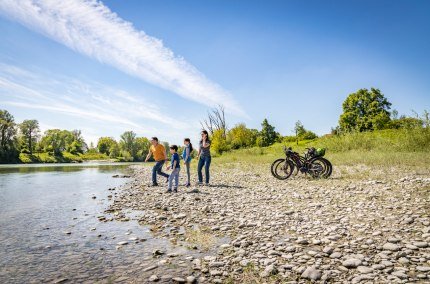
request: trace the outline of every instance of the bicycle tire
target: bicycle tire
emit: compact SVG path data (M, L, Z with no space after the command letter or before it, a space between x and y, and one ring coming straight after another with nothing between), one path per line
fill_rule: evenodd
M288 179L291 175L294 169L294 166L292 162L287 159L278 159L273 162L271 167L272 171L272 175L276 178L280 180L284 180Z

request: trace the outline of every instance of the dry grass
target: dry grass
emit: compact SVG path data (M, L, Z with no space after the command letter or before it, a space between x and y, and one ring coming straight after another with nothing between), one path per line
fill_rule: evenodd
M208 231L210 230L206 228L198 228L196 229L187 229L185 233L185 237L187 242L191 244L193 244L197 246L203 250L209 250L214 245L216 241L216 237Z
M229 284L237 283L248 284L268 284L283 283L282 279L278 276L274 275L270 277L262 277L260 276L260 272L259 270L255 268L254 264L251 263L246 266L241 274L235 277L230 277L226 279L224 283Z

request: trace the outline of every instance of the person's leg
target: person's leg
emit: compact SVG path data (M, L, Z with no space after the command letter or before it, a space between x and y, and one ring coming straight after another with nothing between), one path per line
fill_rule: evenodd
M204 165L204 157L200 157L198 163L198 170L197 168L198 174L198 182L201 183L203 182L202 169Z
M175 168L175 173L174 177L175 181L175 185L174 186L176 192L178 187L179 181L179 174L180 170L178 167L176 170Z
M168 180L168 191L169 193L172 189L172 185L174 176L174 171L171 171L173 172L169 175Z
M160 169L161 166L162 168L162 163L160 166L160 162L156 162L152 170L152 180L153 184L157 184L157 173Z
M205 180L206 184L209 184L210 176L209 170L211 162L211 156L207 156L209 157L206 157L205 162Z
M162 168L165 162L166 161L160 161L156 163L160 163L160 167L158 169L157 174L158 174L166 178L169 178L169 175L163 172L162 173Z
M190 185L190 162L188 162L184 165L186 165L187 181L187 185Z

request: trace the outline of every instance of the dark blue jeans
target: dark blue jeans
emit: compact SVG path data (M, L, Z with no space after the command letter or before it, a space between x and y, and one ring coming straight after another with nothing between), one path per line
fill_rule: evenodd
M205 182L208 183L209 183L210 173L209 175L209 170L211 162L211 156L201 156L198 162L198 177L199 183L202 183L203 181L202 171L203 165L205 168Z
M162 161L157 161L154 166L152 170L152 181L154 184L157 183L157 174L158 174L167 178L169 177L169 175L163 172L162 173L162 168L165 162L164 160Z

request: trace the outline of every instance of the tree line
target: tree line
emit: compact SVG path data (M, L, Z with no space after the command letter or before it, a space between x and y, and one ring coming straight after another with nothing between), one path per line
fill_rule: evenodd
M142 161L144 156L148 152L150 143L148 139L144 137L139 137L132 131L127 131L122 134L119 141L117 141L111 137L103 137L99 138L97 145L87 145L80 130L72 130L50 129L41 134L40 126L37 120L25 120L20 123L16 123L12 114L5 110L0 110L0 163L37 162L69 162L74 161L79 162L86 159L106 159L111 158L121 161Z
M142 161L149 150L150 142L146 137L139 137L132 131L127 131L122 134L119 141L111 137L100 137L96 145L87 145L83 138L80 130L71 130L49 129L41 135L38 120L25 120L20 123L16 123L12 114L5 110L0 110L0 163L74 161L80 161L84 159L105 159L110 158L122 161ZM372 88L370 89L361 89L349 95L343 103L338 126L332 128L331 135L346 135L352 132L361 132L388 129L411 128L430 128L429 112L427 111L421 116L416 113L414 117L398 114L397 110L391 110L392 105L379 89ZM217 154L236 149L251 147L266 147L278 142L298 142L302 140L310 140L319 138L313 131L307 130L301 122L297 121L293 130L294 135L284 136L277 132L266 118L262 121L260 130L248 128L244 123L240 123L231 128L227 127L226 116L222 105L208 111L207 118L201 122L201 126L209 131L212 141L212 150ZM168 149L168 143L164 142L166 149Z

